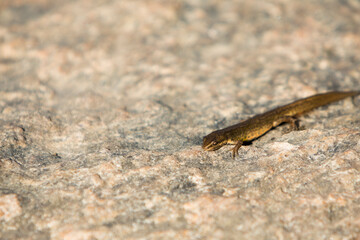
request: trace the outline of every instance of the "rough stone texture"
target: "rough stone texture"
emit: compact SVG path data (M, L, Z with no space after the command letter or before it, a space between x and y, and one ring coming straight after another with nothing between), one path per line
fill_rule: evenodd
M299 98L326 91L360 89L360 2L355 0L330 1L216 1L190 0L186 1L82 0L0 0L0 239L328 239L360 239L360 98L345 100L317 110L301 118L302 131L288 132L286 125L280 126L254 142L240 149L240 156L233 161L229 146L214 152L204 152L200 147L203 136L215 130Z

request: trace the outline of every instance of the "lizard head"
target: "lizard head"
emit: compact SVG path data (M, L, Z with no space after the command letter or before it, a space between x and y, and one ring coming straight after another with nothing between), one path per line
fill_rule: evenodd
M226 137L222 134L220 134L216 131L214 132L213 132L203 138L203 143L202 148L207 151L214 151L219 149L224 145L228 142L227 141Z

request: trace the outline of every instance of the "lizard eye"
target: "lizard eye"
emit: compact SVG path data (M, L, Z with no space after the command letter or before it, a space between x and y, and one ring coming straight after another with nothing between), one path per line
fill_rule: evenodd
M217 145L217 142L213 141L215 142L212 142L212 145Z

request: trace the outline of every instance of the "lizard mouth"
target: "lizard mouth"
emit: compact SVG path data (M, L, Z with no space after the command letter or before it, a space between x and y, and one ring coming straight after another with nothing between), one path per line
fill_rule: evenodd
M224 145L226 144L224 143L218 143L220 144L212 145L214 144L203 145L202 148L206 151L214 151L219 149Z

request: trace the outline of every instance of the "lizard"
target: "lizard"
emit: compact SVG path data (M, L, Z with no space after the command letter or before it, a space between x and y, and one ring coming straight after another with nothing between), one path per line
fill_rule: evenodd
M276 108L267 112L258 115L234 125L213 132L207 135L203 139L203 143L202 148L206 151L214 151L219 149L223 146L229 144L235 145L232 150L232 157L234 158L238 155L238 151L244 142L249 142L263 135L271 129L276 127L282 123L286 122L291 124L293 128L297 129L296 121L297 117L315 108L337 101L341 100L347 97L360 95L360 91L351 91L343 92L335 91L333 92L323 93L300 99L291 103Z

